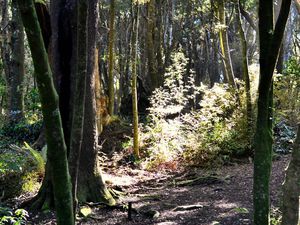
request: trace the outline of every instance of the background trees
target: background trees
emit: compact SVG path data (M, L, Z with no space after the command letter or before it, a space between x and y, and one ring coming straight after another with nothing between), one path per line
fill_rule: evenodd
M116 165L126 162L134 167L153 170L169 169L174 170L183 165L203 166L230 163L240 157L255 157L254 162L254 224L268 224L269 204L269 179L274 127L276 138L280 138L278 124L293 127L298 122L299 104L299 23L298 1L260 2L258 16L255 1L211 1L207 0L195 1L158 0L138 1L124 0L88 1L62 0L35 3L39 23L59 98L59 108L65 144L73 187L73 197L82 203L92 201L114 206L116 202L102 177L100 167L112 158L123 157ZM2 139L12 141L4 145L11 150L11 143L23 146L23 140L32 145L43 124L49 128L41 114L41 101L37 92L39 81L28 76L33 73L31 57L28 50L27 38L24 39L14 0L11 5L5 0L1 2L1 37L0 122ZM54 202L52 186L55 174L51 171L51 159L47 161L43 182L38 194L32 201L35 208L51 207ZM278 147L279 140L275 142L274 151L279 152ZM289 4L292 4L291 15L288 19ZM7 121L16 121L14 126ZM288 28L284 34L285 22ZM47 153L51 154L50 145Z

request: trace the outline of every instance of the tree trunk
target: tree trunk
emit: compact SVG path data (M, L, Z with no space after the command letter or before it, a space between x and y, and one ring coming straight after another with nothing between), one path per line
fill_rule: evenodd
M164 76L164 66L162 52L162 10L162 1L160 0L156 0L156 22L155 35L156 33L155 40L156 57L157 67L157 73L159 86L163 84Z
M99 58L98 53L99 55L98 49L96 49L95 54L95 90L96 108L96 114L97 128L98 134L101 134L103 130L102 115L103 108L101 95L101 81L99 71Z
M108 84L109 88L109 114L112 115L114 114L115 95L114 82L114 76L113 72L114 66L114 50L115 22L115 0L109 0L111 1L110 6L110 18L109 37L109 48L108 46L109 54L109 63L108 61L109 67L109 80Z
M84 111L85 95L85 85L87 70L87 34L86 30L87 14L87 4L86 0L80 0L77 4L77 63L75 82L75 87L73 106L73 112L71 128L70 143L70 151L69 157L70 173L72 180L73 190L72 190L74 202L75 210L77 207L77 182L78 176L79 162L82 144L83 132Z
M2 0L4 1L0 1L1 17L1 27L0 32L1 37L2 37L0 41L1 59L3 67L5 78L6 86L8 87L11 85L9 84L10 78L10 67L11 69L10 62L10 57L11 53L10 53L9 32L9 17L8 8L9 10L8 4L8 0ZM10 99L10 92L9 88L7 88L6 93L6 99ZM9 101L7 101L7 108L9 108Z
M272 108L269 107L272 100L272 82L273 74L278 56L291 3L291 0L284 0L280 11L279 16L274 29L273 12L273 0L259 0L259 27L260 49L260 75L258 105L258 109L255 139L254 140L255 153L254 160L254 179L253 190L254 212L254 225L269 225L270 221L269 202L269 183L271 168L272 142L272 119L270 116L272 113Z
M47 156L52 172L52 179L57 217L57 223L60 225L74 225L73 207L70 177L68 171L67 152L63 133L61 117L60 116L58 96L53 84L52 74L49 63L40 28L35 10L33 0L18 0L18 3L22 18L23 23L25 28L34 64L35 72L42 105L42 110L45 124L47 143L48 147Z
M282 225L298 225L300 221L299 220L299 206L300 184L300 124L298 124L298 131L291 158L289 165L286 171L286 175L285 180L283 184L283 194L282 215Z
M133 19L133 23L132 44L132 94L133 116L133 134L134 146L133 144L134 150L134 155L137 160L139 157L139 141L138 120L138 108L137 87L137 56L138 38L139 18L139 7L138 3L133 3L132 4L132 12L136 11L135 19L134 17ZM136 10L134 10L134 5L136 4Z
M17 4L16 0L12 0L12 15L11 30L12 34L11 41L11 68L9 78L9 88L10 92L9 97L9 110L8 108L10 122L16 123L20 121L24 116L24 94L23 85L25 73L24 60L25 60L24 41L24 31L22 21L19 12L17 8Z
M217 11L219 22L221 26L219 31L220 45L224 64L225 72L225 76L227 80L227 81L232 87L236 87L235 81L234 78L234 74L232 66L230 51L228 40L228 36L225 13L225 9L224 0L218 0L217 3Z
M71 87L75 85L71 83L73 79L71 73L75 73L75 69L71 65L75 65L76 59L76 35L74 35L76 31L76 24L72 24L76 21L72 19L77 17L74 16L75 6L75 0L68 0L68 5L65 0L51 1L51 29L52 33L51 40L51 57L51 66L54 77L56 89L59 94L59 107L61 114L63 131L66 145L67 145L67 151L69 150L71 129L71 117L72 111L70 107L71 105L71 91ZM46 164L45 176L41 187L37 195L27 203L31 204L31 208L36 210L43 209L48 209L53 207L53 192L51 179L52 175L51 167L49 159ZM44 38L44 45L49 44L47 41L49 37ZM44 26L44 32L45 34L49 32L49 27L48 29Z
M247 119L247 127L248 132L249 142L250 143L251 136L250 136L252 129L252 106L251 99L250 80L248 66L248 50L247 43L244 30L242 26L241 14L240 9L240 0L237 0L235 4L238 28L241 42L242 50L242 55L243 77L245 84L246 105Z
M87 32L88 36L87 40L87 66L86 89L85 105L84 128L84 132L80 162L80 167L78 179L78 190L77 197L80 202L86 202L90 201L97 202L102 202L109 205L114 205L115 201L107 189L101 175L101 171L99 166L98 153L98 139L96 119L95 85L95 63L96 35L96 30L98 11L97 12L98 7L97 0L90 0L88 3L88 28Z
M148 72L151 82L151 91L158 87L159 83L159 81L157 71L157 67L155 62L154 43L154 39L155 19L155 0L150 0L147 4L148 13L147 22L147 48L148 68Z

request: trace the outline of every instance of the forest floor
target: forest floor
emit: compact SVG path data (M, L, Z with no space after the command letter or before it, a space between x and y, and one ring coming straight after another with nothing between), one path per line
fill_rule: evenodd
M183 171L179 171L170 174L162 172L147 172L140 170L128 168L123 168L115 173L105 173L105 178L112 183L109 185L121 188L127 194L119 200L125 203L131 202L134 209L132 213L132 220L128 220L128 210L125 208L108 209L110 208L97 208L89 219L84 220L78 223L83 225L94 224L140 224L173 225L177 224L188 225L214 225L218 224L227 225L248 225L252 224L252 214L253 216L252 200L253 164L249 161L244 161L228 166L208 170L198 169L191 169L187 172ZM271 200L273 221L278 215L278 209L281 192L281 187L284 177L284 170L287 165L289 156L280 156L273 164L271 183Z
M108 185L116 190L120 190L125 194L118 199L120 206L114 208L102 206L88 206L93 211L87 218L79 217L77 224L88 225L98 224L107 225L134 225L138 224L143 225L153 224L160 225L215 225L219 224L226 225L251 225L253 212L252 201L253 163L246 159L243 161L237 162L230 165L212 169L204 169L194 168L187 171L183 170L170 173L165 171L151 172L146 171L127 165L122 166L117 169L104 172L104 177ZM278 208L281 194L281 187L284 177L284 170L287 165L289 158L286 154L278 157L273 163L272 177L270 186L271 190L272 219L274 220L279 214ZM53 214L49 217L38 216L33 224L55 224ZM128 203L132 202L132 219L128 220Z
M132 163L131 149L124 150L123 142L129 139L127 133L132 130L123 130L116 132L117 128L105 131L99 141L102 146L101 158L106 159L100 163L103 170L103 177L109 187L118 197L118 206L110 207L93 203L81 206L91 211L88 216L78 216L76 224L85 225L92 225L96 224L107 225L169 225L248 225L253 224L252 219L253 212L252 201L253 165L251 158L237 159L225 165L213 168L199 168L191 167L187 168L175 166L170 166L168 171L164 168L148 171ZM291 155L275 154L276 158L273 162L272 176L270 185L271 211L272 224L277 224L276 220L280 214L279 209L281 194L281 186L284 179L284 171ZM28 224L37 224L56 225L54 213L49 211L36 214L31 213ZM131 219L128 218L128 204L132 204ZM22 199L16 200L20 203Z

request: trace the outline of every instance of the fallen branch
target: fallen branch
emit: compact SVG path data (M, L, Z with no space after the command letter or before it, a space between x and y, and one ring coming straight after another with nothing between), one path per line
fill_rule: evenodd
M184 206L178 206L173 209L173 211L184 211L198 209L205 207L202 205L186 205Z
M181 187L184 186L190 186L206 184L207 185L220 183L229 182L227 181L229 177L221 178L220 178L216 176L205 176L203 177L197 177L197 178L180 181L174 181L173 185Z

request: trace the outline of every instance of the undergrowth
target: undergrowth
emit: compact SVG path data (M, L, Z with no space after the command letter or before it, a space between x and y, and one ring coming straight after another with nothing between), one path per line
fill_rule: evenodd
M199 86L194 85L195 74L192 72L186 76L187 60L182 52L173 54L172 59L173 64L168 68L166 73L163 87L156 89L151 97L151 105L149 109L149 115L148 122L143 126L141 137L141 148L146 152L145 167L149 169L165 168L175 170L179 162L189 165L202 166L209 166L227 162L232 157L237 157L249 154L251 153L251 142L253 134L253 129L248 127L244 100L244 93L243 84L237 80L239 86L239 90L233 90L226 84L216 84L211 88L203 84ZM255 100L255 90L252 94L253 103Z

